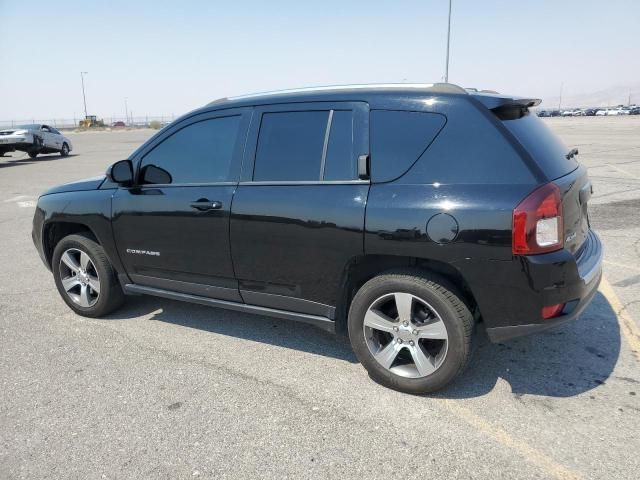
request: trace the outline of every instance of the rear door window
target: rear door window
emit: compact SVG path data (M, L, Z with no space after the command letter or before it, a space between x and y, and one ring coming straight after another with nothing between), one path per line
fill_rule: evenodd
M354 133L353 128L354 120L352 111L342 111L338 110L331 113L330 132L327 143L326 154L324 165L324 175L323 179L328 181L351 180L355 178L357 173L357 167L356 156L354 152Z
M357 155L354 149L354 112L350 110L328 110L268 112L262 114L254 165L253 181L346 181L355 179L357 172Z
M532 157L548 178L552 180L568 174L577 168L578 164L574 157L570 161L566 157L569 149L551 130L544 122L531 112L527 112L523 117L517 119L503 120L505 126Z
M381 110L372 110L370 116L371 128L371 174L373 182L385 182L393 180L404 174L416 161L423 153L438 134L446 122L445 116L436 113Z
M329 111L302 111L298 112L285 112L263 113L256 154L253 177L254 181L316 181L320 179L321 165Z

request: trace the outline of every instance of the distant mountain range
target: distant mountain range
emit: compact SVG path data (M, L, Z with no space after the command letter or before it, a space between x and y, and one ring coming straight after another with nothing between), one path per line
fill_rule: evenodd
M622 105L627 105L629 102L629 94L631 97L631 103L640 104L640 83L623 86L616 86L590 93L581 93L573 94L570 91L562 94L561 108L580 107L602 107ZM559 102L559 96L543 97L540 108L544 108L549 109L553 108L557 109Z

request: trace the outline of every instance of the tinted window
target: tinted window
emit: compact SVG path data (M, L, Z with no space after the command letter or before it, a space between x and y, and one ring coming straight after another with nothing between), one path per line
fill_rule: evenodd
M535 114L528 113L520 119L504 120L504 124L534 159L548 178L552 180L569 173L575 169L578 165L576 159L566 160L566 154L570 151L559 138L545 125L544 121L539 119Z
M353 150L353 111L334 111L332 116L330 134L328 141L325 161L324 180L351 180L355 179L357 171L355 154Z
M370 117L371 121L371 174L373 182L383 182L395 179L405 173L416 161L436 136L445 123L445 117L439 114L418 112L373 110Z
M253 180L258 181L316 181L320 180L322 157L329 111L303 111L301 112L289 112L267 113L263 114L260 129L255 161Z
M477 107L470 102L460 101L448 112L446 125L425 152L402 180L407 183L476 184L532 184L537 182L519 154L503 134L492 121L493 114L483 106Z
M173 134L156 147L142 159L142 167L153 166L157 168L147 169L149 173L147 177L142 179L144 183L158 183L159 179L166 178L158 169L167 172L170 176L171 183L208 183L235 180L232 176L232 160L239 129L241 116L232 116L207 120L189 125Z

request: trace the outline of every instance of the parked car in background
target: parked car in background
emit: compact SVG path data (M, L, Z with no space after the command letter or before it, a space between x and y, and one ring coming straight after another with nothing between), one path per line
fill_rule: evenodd
M8 152L16 151L22 151L27 153L29 157L34 158L39 154L58 153L65 158L72 150L72 145L71 141L56 129L47 125L39 124L29 124L27 125L21 125L7 129L0 130L0 157Z
M608 111L607 109L597 109L595 113L596 116L606 116Z
M561 112L558 110L552 110L549 115L549 116L553 117L557 117L561 115Z
M629 115L631 111L623 107L618 107L616 108L607 110L607 115L612 116Z
M584 112L580 109L569 109L571 110L566 110L562 111L561 116L565 117L574 116L583 116Z
M418 85L393 84L322 87L220 99L181 117L140 146L129 158L111 165L106 176L54 187L39 198L33 221L32 239L63 300L78 315L101 318L120 307L126 294L145 294L305 322L348 336L356 356L376 382L414 395L439 390L459 375L470 358L473 332L477 322L494 342L545 330L577 318L595 296L601 276L602 246L586 215L592 187L585 167L577 163L577 149L569 149L528 109L541 103L538 99L468 91L451 84Z
M639 115L640 113L640 106L634 106L630 108L630 115Z
M120 127L126 127L126 126L125 122L121 121L116 121L111 124L111 127L117 128Z
M584 116L594 116L596 113L596 109L590 108L586 108L588 109L584 109L583 112Z
M549 112L548 112L544 110L540 110L542 111L538 111L537 114L538 117L548 117L550 116Z

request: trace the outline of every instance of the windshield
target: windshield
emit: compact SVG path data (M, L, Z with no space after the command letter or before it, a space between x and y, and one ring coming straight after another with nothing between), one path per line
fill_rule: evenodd
M39 124L27 124L23 125L18 125L14 127L16 130L24 129L25 130L37 130L41 127L40 126Z

